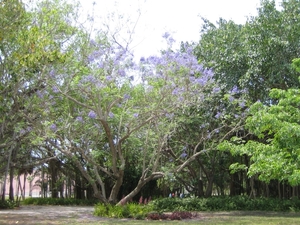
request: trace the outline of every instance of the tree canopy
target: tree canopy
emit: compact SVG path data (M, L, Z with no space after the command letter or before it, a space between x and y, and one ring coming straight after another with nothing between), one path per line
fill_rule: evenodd
M299 87L298 75L291 67L291 61L295 58L299 58L299 34L298 29L300 21L299 13L300 1L282 1L280 10L276 8L275 1L270 1L262 1L257 16L249 17L245 24L237 24L232 21L227 21L221 18L216 24L204 19L201 38L195 50L197 57L202 64L213 69L217 78L230 89L236 85L240 88L247 91L250 99L255 102L257 100L264 101L268 99L268 91L273 88L287 89L293 87Z

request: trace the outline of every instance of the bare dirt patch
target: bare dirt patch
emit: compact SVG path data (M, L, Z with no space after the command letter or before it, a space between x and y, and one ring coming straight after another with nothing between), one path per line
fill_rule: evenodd
M86 224L91 222L102 221L108 220L106 218L102 218L93 216L94 207L90 206L22 206L15 209L4 210L0 210L0 225L13 224L30 224L28 225L35 224L66 224L79 223Z

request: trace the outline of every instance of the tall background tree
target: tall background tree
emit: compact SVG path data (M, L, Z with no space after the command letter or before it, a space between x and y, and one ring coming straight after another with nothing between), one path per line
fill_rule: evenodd
M295 58L299 57L299 34L298 29L300 21L299 12L299 1L282 1L280 10L276 8L275 1L263 0L258 10L258 15L248 18L246 24L240 25L233 22L220 19L216 25L205 19L204 21L201 38L195 50L197 57L204 66L211 67L214 71L217 79L224 83L230 89L234 86L248 91L248 97L253 101L259 100L263 101L268 99L268 91L273 88L278 88L285 89L299 86L298 77L291 68L291 61Z
M252 104L259 100L265 105L274 104L278 101L269 96L269 91L274 88L279 88L285 90L299 87L298 73L293 70L291 63L293 59L299 57L299 1L282 1L279 8L276 6L275 1L267 1L263 0L258 10L258 15L249 17L245 24L237 24L232 21L228 21L221 19L215 24L205 19L204 24L202 28L200 40L195 49L195 53L202 64L207 67L211 67L214 71L216 79L221 83L224 90L240 90L241 92L235 97L240 98L244 96L243 110L236 114L239 116L248 112L248 107ZM237 165L243 164L245 166L236 166L231 167L231 177L235 177L231 185L238 184L236 188L230 188L230 192L234 194L234 190L240 186L250 195L255 188L257 195L268 195L267 192L275 192L274 196L278 196L277 184L272 183L269 185L263 182L258 181L257 177L253 176L248 180L246 167L249 167L252 162L248 154L229 154L230 165L236 161ZM244 137L243 141L256 141L257 137L245 127L237 133L237 137Z

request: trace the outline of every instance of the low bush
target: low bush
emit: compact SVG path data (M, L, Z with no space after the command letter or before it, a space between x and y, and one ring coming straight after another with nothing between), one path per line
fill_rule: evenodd
M91 200L82 199L66 198L28 198L22 201L23 206L24 205L91 205L89 206L97 204L100 201L95 199Z
M144 219L148 214L148 213L152 211L152 207L148 205L142 205L133 203L129 203L124 205L115 205L99 203L95 207L94 215L104 217L121 218L125 218Z
M17 203L13 201L9 200L3 200L5 201L0 200L0 209L12 209L16 207L17 207Z
M203 198L186 198L182 199L178 198L165 198L153 200L150 204L153 206L153 210L160 212L189 211L223 211L242 210L255 211L253 210L266 211L300 211L300 199L286 199L286 200L271 198L257 198L253 199L246 196L236 196L232 197L228 196L217 196L219 197Z

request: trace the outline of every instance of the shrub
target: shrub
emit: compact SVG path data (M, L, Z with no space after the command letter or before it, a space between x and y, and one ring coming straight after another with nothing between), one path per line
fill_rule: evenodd
M251 210L270 211L300 211L300 199L288 199L284 200L272 198L260 198L252 199L247 196L236 196L232 197L228 196L216 196L218 197L202 198L186 198L182 199L176 198L169 198L157 199L151 202L152 207L153 205L153 210L160 212L188 211L223 211L242 210L246 210L253 211Z
M26 198L22 203L22 204L27 205L94 205L99 202L99 201L95 199L89 200L83 199L65 198Z
M5 201L0 200L0 209L12 209L16 207L17 207L17 206L16 202L8 200L3 200Z
M175 198L161 198L163 199L158 199L153 201L150 203L148 204L152 205L154 210L160 212L171 212L176 210L180 210L181 211L185 209L184 205L186 204L182 203L185 201L183 199Z
M133 203L125 204L127 205L115 205L99 203L95 207L94 215L103 217L124 218L144 219L147 215L148 213L152 211L152 207L147 205L141 205Z

